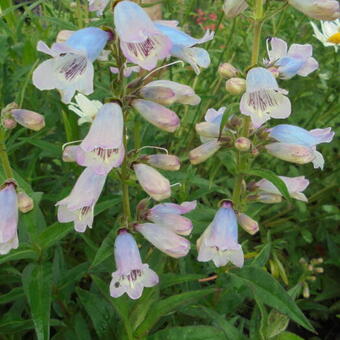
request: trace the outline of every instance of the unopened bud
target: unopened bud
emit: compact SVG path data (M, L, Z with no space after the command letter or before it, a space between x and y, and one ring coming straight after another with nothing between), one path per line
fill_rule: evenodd
M311 264L309 264L307 268L309 272L310 271L313 271L314 270L314 266Z
M136 209L138 216L144 216L142 215L146 214L148 206L150 200L149 198L145 198L143 199L137 204Z
M16 121L16 122L25 127L32 130L37 131L41 130L45 125L45 121L43 116L42 115L35 112L23 109L15 109L11 111L13 117Z
M242 118L240 118L234 115L232 115L229 119L227 125L227 126L231 128L231 129L240 127L242 124Z
M228 80L227 79L225 86L227 92L234 95L239 95L245 92L246 88L246 80L241 78L232 78Z
M222 77L229 78L235 77L238 73L238 71L234 66L229 63L224 63L220 65L218 69L218 72Z
M257 222L247 215L243 213L239 213L237 217L239 225L247 232L252 235L254 235L259 230L259 226Z
M314 267L314 272L319 273L324 273L324 268L322 267L316 267L315 269Z
M277 194L265 193L261 193L257 195L257 201L263 203L267 204L271 204L280 203L282 200L282 196Z
M218 124L216 124L209 122L203 122L196 124L195 128L197 133L201 136L211 138L218 138L220 133L220 128Z
M60 31L57 35L56 40L57 43L63 43L70 38L70 36L76 31L68 30L64 30Z
M305 298L309 298L310 296L310 292L308 284L305 282L304 281L303 293L303 297Z
M251 142L248 138L244 137L240 137L236 139L235 144L236 149L238 149L240 151L247 151L249 150L251 146Z
M4 120L3 118L2 124L4 128L9 130L14 129L17 125L16 121L10 118L5 118Z
M18 201L18 206L19 210L23 213L26 213L30 211L34 208L34 203L31 197L27 195L24 191L20 191L17 195Z
M316 276L308 276L307 279L308 280L313 282L316 281Z
M251 153L253 157L257 157L260 153L258 149L259 148L253 147L252 148Z
M221 145L220 141L214 140L213 140L203 144L196 148L190 151L189 156L190 162L195 165L200 163L203 162L209 158L220 149Z
M301 257L303 258L300 258L299 263L302 264L306 264L307 263L305 258Z
M77 152L79 148L79 146L77 145L69 145L65 147L63 153L62 158L64 162L75 162L77 157Z
M172 171L176 171L180 169L180 162L178 157L174 155L160 154L152 154L154 155L149 155L145 156L146 161L149 165L165 170Z
M313 258L311 261L311 262L313 265L318 264L324 263L323 262L323 258Z

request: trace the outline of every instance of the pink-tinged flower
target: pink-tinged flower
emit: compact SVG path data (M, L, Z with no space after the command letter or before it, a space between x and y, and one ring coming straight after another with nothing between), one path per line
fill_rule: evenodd
M116 266L117 270L112 275L112 279L110 285L110 295L116 299L125 293L132 299L137 299L141 297L144 287L152 287L158 284L159 280L158 276L154 271L150 269L148 264L143 264L140 255L138 247L134 238L127 230L121 229L115 240L114 251Z
M225 13L225 16L229 19L233 18L237 16L245 10L248 6L247 2L244 0L225 0L224 2L223 9Z
M30 211L34 208L34 202L32 198L25 192L23 191L19 191L17 195L18 208L22 213L26 213Z
M93 122L87 135L80 145L79 151L77 154L77 163L80 165L89 167L98 174L106 174L111 171L113 167L120 167L124 157L123 132L123 125L124 123L122 111L120 105L113 103L107 103L102 106L98 112Z
M131 77L129 76L133 73L139 73L140 71L140 67L138 66L133 66L129 67L125 67L123 71L123 76L126 78ZM110 69L111 73L115 74L119 74L119 69L115 67L110 67Z
M213 139L213 140L203 144L196 148L190 151L189 156L189 157L191 164L195 165L203 162L209 158L214 154L220 149L222 145L217 139Z
M155 206L151 209L150 210L151 214L156 214L160 215L163 214L175 214L180 215L185 214L195 209L197 205L197 201L188 201L180 204L179 205L174 203L162 203Z
M137 163L133 165L135 173L139 183L142 187L145 192L149 194L152 198L158 201L171 197L171 189L169 180L162 175L155 169L145 164Z
M319 64L312 56L313 49L312 45L308 44L303 45L299 44L294 44L290 46L288 51L287 43L283 40L278 38L268 38L267 41L267 49L269 60L265 63L275 65L279 74L282 79L289 79L293 77L297 74L304 77L308 76L312 72L319 68Z
M287 118L291 113L291 104L289 98L285 96L288 92L286 90L280 89L275 78L274 77L271 72L261 67L252 68L247 74L246 83L246 93L241 97L240 108L241 113L251 117L252 122L256 128L261 126L264 123L271 118L282 119Z
M157 127L162 130L169 132L174 132L180 125L180 120L176 113L161 105L157 103L150 101L141 99L137 99L132 102L132 106L141 114L143 118L153 125Z
M178 235L174 232L164 226L152 223L143 223L135 226L135 229L139 232L151 243L157 248L161 251L170 256L175 258L179 258L187 255L190 249L190 242L186 239Z
M18 224L18 205L16 189L14 183L5 183L0 190L0 254L3 255L8 253L12 249L16 249L18 246L17 228Z
M69 145L65 147L63 151L62 158L64 162L76 162L76 160L79 147L80 149L79 145Z
M197 105L199 104L201 100L199 96L196 95L194 90L190 87L173 81L165 80L157 80L149 83L140 90L141 96L145 99L153 101L163 105L170 105L177 102L182 104Z
M61 94L62 102L69 103L77 90L89 96L93 91L93 76L94 72L92 62L97 59L108 41L111 37L110 33L95 27L88 27L75 32L63 43L54 43L50 49L44 42L39 41L37 45L37 50L50 55L52 59L47 60L38 66L33 73L33 83L38 89L45 90L58 89Z
M303 153L307 155L307 153L313 155L306 158L310 160L297 164L304 164L312 161L314 168L319 168L323 169L324 165L324 159L321 153L316 150L316 145L323 143L330 143L334 137L334 133L331 128L318 129L314 129L309 131L297 126L286 124L282 124L270 129L270 136L278 141L277 142L294 145L289 148L292 150L294 149L297 150L299 146L302 153L303 148L307 148L309 152L305 151ZM278 145L274 148L276 152L278 149ZM289 161L288 159L280 158ZM283 148L287 148L286 146Z
M306 15L315 19L322 20L334 20L340 17L340 8L338 0L288 0L288 3L292 6Z
M15 110L11 110L11 113L16 122L25 127L32 130L37 131L38 131L45 127L45 121L44 116L38 113L31 111L23 109L13 109Z
M97 16L99 16L103 15L103 11L104 11L109 1L110 0L88 0L89 6L89 11L92 12L96 11Z
M79 232L84 232L87 227L92 228L94 216L94 207L101 193L106 179L106 175L99 175L93 172L90 168L86 168L79 177L69 196L56 203L58 207L58 222L63 223L74 222L74 229Z
M238 241L238 233L237 218L230 201L225 201L217 212L212 222L197 241L198 257L198 261L203 262L213 261L216 267L220 267L226 265L229 261L238 267L242 267L244 262L244 257L242 249Z
M237 220L239 225L247 232L252 235L253 235L259 231L259 227L258 222L253 219L247 215L243 213L238 213L237 216Z
M308 201L307 197L302 192L307 188L309 184L309 180L303 176L295 177L291 177L279 176L280 179L285 183L289 193L290 197L306 202ZM273 203L277 203L277 197L279 197L281 202L282 196L280 192L276 187L276 186L266 179L262 179L256 183L258 189L260 194L265 194L267 197L266 201L262 203L270 203L270 197L272 196Z
M156 27L172 41L171 55L180 59L190 64L194 70L196 74L200 74L200 67L207 68L210 64L210 57L208 53L205 49L196 47L198 45L204 43L213 39L215 33L208 30L201 39L194 38L177 28L177 22L169 21L160 21L156 23Z
M156 67L158 60L162 60L170 55L170 50L172 45L170 39L159 30L146 13L139 5L130 1L121 1L115 6L114 13L114 21L116 29L120 42L120 46L127 60L147 70L151 70Z
M176 171L180 169L180 162L178 157L174 155L162 154L153 154L151 155L147 155L143 157L143 161L144 160L150 165L157 168L164 170L172 171Z

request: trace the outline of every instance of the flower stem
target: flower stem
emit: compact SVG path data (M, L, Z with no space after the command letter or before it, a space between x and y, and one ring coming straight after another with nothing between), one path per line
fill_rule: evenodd
M5 133L4 129L0 127L0 157L2 165L4 172L6 178L14 178L13 172L11 167L10 164L6 148L5 141Z
M123 141L126 154L125 154L121 169L122 192L123 197L122 198L124 222L126 228L131 218L131 212L129 194L129 186L127 182L128 178L129 178L128 174L129 168L128 170L127 153L127 141L126 128L124 125L123 136Z

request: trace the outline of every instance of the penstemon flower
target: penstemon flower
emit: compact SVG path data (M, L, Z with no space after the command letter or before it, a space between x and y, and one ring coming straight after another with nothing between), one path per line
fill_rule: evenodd
M314 32L314 37L315 37L321 42L322 42L325 47L333 46L336 52L338 51L338 46L340 43L340 19L338 19L334 21L321 21L321 30L319 30L318 26L313 22L311 22L312 27Z
M88 0L89 4L89 11L93 12L95 11L98 17L99 16L103 15L103 12L105 9L110 0Z
M267 41L267 49L269 60L265 62L268 64L272 64L276 67L280 77L283 79L289 79L293 77L297 74L301 76L308 76L312 72L316 70L319 66L318 62L312 57L312 53L313 47L309 44L302 45L298 44L294 44L290 46L288 51L287 44L284 40L277 38L268 38Z
M211 140L190 151L189 156L189 157L191 164L195 165L203 162L209 158L213 155L222 147L222 143L217 140L217 138L212 140Z
M108 41L111 37L111 33L105 31L95 27L88 27L75 32L63 43L54 43L50 49L44 42L39 41L37 45L37 50L52 56L52 59L46 60L34 70L32 80L34 85L41 90L47 90L56 89L60 90L62 102L69 103L77 90L89 96L93 91L93 78L94 72L92 63L97 59Z
M239 225L247 232L252 235L253 235L259 231L259 227L258 222L253 219L247 215L243 213L238 213L237 216L237 220Z
M12 111L11 109L11 114L15 121L21 125L25 127L34 131L38 131L45 127L45 121L44 117L40 114L33 111L22 109L13 109Z
M237 217L230 201L225 201L219 209L211 223L197 241L198 256L197 261L204 262L213 261L216 267L220 267L226 265L229 261L238 267L242 267L244 262L244 257L242 249L238 241L238 234Z
M130 1L121 1L115 6L114 13L114 21L116 29L120 42L120 46L123 53L127 60L138 65L142 68L147 70L151 70L156 67L158 60L162 60L170 55L170 51L172 44L169 38L159 30L146 13L140 6Z
M82 173L75 184L69 196L56 203L58 207L58 221L62 223L74 222L74 227L77 232L84 232L87 227L92 228L94 216L94 207L100 195L106 180L106 175L99 175L95 173L87 167Z
M117 270L112 274L112 278L110 286L110 295L115 298L119 297L125 293L132 299L137 299L141 297L144 287L152 287L158 284L159 280L158 276L154 271L150 269L148 264L143 264L140 255L138 247L134 238L126 229L121 229L118 234L115 240L114 251L116 266Z
M279 88L278 84L271 72L261 67L252 68L247 74L246 83L246 93L241 97L240 108L241 113L250 117L255 127L259 127L264 123L271 118L282 119L289 117L291 113L291 104L289 98L286 97L287 91Z
M248 6L246 0L224 0L223 11L224 9L225 15L228 19L231 19L237 16L245 10Z

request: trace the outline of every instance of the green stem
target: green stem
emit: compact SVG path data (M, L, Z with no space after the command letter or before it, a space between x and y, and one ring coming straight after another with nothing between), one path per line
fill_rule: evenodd
M6 178L14 178L13 172L11 167L10 164L6 148L5 142L6 136L5 138L5 133L4 129L0 127L0 157L2 165L4 172Z
M125 226L126 228L131 218L131 212L129 194L129 186L127 182L129 177L128 172L129 172L127 158L127 141L126 128L124 125L123 137L123 141L126 154L123 161L121 169L122 192L123 196L122 199L124 220Z

